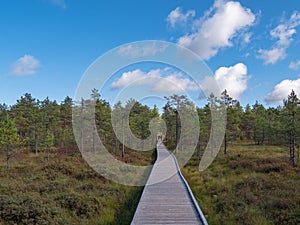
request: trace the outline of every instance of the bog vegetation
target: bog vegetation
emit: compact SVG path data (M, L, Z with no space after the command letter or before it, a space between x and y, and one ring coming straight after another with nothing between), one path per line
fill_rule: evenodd
M188 129L183 135L180 129L180 118L178 112L181 108L197 111L200 125L199 137L195 154L183 171L194 193L210 224L299 224L300 213L299 182L300 110L299 100L293 90L287 97L282 106L266 108L257 101L253 106L248 105L243 108L238 101L232 99L225 89L220 98L211 94L206 105L200 108L196 106L184 96L174 95L166 98L167 102L160 116L157 106L151 108L132 99L123 105L119 102L113 106L101 98L99 92L94 89L91 94L91 98L75 102L68 96L59 104L47 98L41 101L34 98L28 93L23 96L12 106L0 105L0 224L129 224L142 191L141 187L126 187L107 180L88 167L81 156L74 138L72 124L72 109L87 110L89 104L95 104L96 133L109 151L117 158L127 163L139 165L151 164L155 159L154 152L137 152L126 148L116 136L112 127L111 112L123 112L132 106L129 123L133 134L142 140L150 134L149 125L152 118L162 118L167 126L165 143L169 149L175 149L180 135L184 136L185 141L189 141ZM212 107L218 108L224 107L227 112L227 123L222 149L214 163L204 172L198 173L199 162L210 136ZM122 130L122 123L118 123L117 129ZM182 145L178 151L185 151ZM82 122L88 119L82 116Z

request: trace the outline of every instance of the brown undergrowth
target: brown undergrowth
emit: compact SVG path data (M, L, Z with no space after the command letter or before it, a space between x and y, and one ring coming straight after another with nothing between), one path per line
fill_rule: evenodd
M80 224L84 225L95 224L129 224L132 218L139 200L143 187L132 187L116 184L106 179L91 169L78 153L74 152L70 155L64 155L63 152L59 151L51 155L48 162L44 154L21 154L13 160L12 168L8 171L3 160L0 164L0 224L66 224ZM153 152L148 152L142 154L127 150L125 162L140 165L151 163L154 159Z
M225 155L221 152L209 168L200 173L198 170L199 161L195 158L191 159L187 166L183 169L183 173L191 187L200 206L207 218L209 225L230 224L264 225L273 224L284 225L282 224L293 225L300 224L300 166L293 167L288 159L288 150L286 147L266 146L260 146L248 144L236 144L229 147L229 154Z

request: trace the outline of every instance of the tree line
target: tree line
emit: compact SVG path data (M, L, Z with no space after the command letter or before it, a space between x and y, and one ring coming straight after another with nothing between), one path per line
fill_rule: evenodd
M117 155L121 150L122 154L121 158L124 159L125 147L122 143L116 136L112 126L111 117L112 111L123 111L132 106L130 114L130 126L134 135L139 138L146 138L149 134L149 123L153 117L159 117L158 109L155 105L151 110L151 108L136 101L132 98L123 106L121 102L117 102L112 108L106 100L102 100L97 89L92 90L90 99L83 99L79 102L76 102L67 96L60 104L47 98L43 101L34 98L28 93L24 94L14 105L8 106L4 104L0 104L0 149L3 151L1 155L5 155L5 159L8 167L10 166L10 161L12 157L21 152L25 153L46 154L48 159L50 153L54 151L66 154L79 150L74 137L72 123L72 111L74 108L84 112L92 101L95 105L95 117L96 129L95 134L99 135L104 145L113 153ZM82 122L84 122L89 118L84 118L84 113L82 117ZM123 126L119 122L117 127ZM127 138L126 133L123 138Z
M197 147L198 158L208 142L211 130L211 107L225 107L227 114L227 122L223 146L225 155L228 151L228 146L234 141L250 141L258 145L284 145L288 147L291 163L295 164L300 145L300 109L299 100L294 91L289 94L284 102L283 106L265 108L263 104L256 102L253 106L247 105L243 108L238 101L232 98L225 89L220 98L211 94L207 100L207 104L203 107L197 107L183 95L173 95L166 98L167 102L161 116L157 107L151 108L132 99L126 102L124 106L119 102L112 106L107 101L102 99L98 90L94 89L91 93L90 99L83 99L78 102L73 101L70 97L66 97L62 102L58 103L47 98L42 101L34 98L28 93L24 94L14 105L10 106L0 103L0 147L9 167L11 158L19 152L47 153L47 158L52 151L60 151L66 154L77 149L72 126L72 109L76 109L82 113L81 119L83 122L89 118L84 118L84 110L88 109L88 105L92 103L95 105L95 120L96 126L94 135L99 135L104 145L116 156L120 154L124 160L125 151L124 140L129 138L126 133L122 132L123 127L122 118L117 118L112 125L111 114L121 115L125 111L131 108L129 122L132 132L137 138L144 139L150 135L149 127L150 121L154 118L162 118L168 127L165 136L165 141L170 149L175 149L180 135L188 142L189 138L189 131L181 132L181 119L178 112L183 109L196 111L199 119L199 134ZM117 138L116 132L121 134L123 141ZM87 141L93 142L94 136ZM117 132L113 130L113 124Z
M180 118L178 118L178 111L180 107L191 108L197 111L199 120L199 135L197 147L197 154L199 158L201 153L205 148L209 139L211 131L211 108L215 107L219 108L224 107L227 113L225 133L222 147L225 155L228 151L228 145L235 141L245 141L258 145L275 145L286 146L289 151L289 157L292 164L295 165L297 158L299 162L300 134L300 102L293 89L283 102L282 106L265 108L265 106L257 101L252 107L248 104L243 108L238 101L232 98L225 89L220 97L216 97L213 93L208 97L206 105L202 108L194 106L192 102L188 101L186 96L174 95L167 98L168 102L163 108L162 118L164 119L167 125L166 141L169 148L175 149L178 142L179 131L180 127Z

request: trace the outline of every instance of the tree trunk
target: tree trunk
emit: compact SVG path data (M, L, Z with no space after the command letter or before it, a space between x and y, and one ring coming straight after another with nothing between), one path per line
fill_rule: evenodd
M227 154L227 134L225 131L224 142L224 154Z

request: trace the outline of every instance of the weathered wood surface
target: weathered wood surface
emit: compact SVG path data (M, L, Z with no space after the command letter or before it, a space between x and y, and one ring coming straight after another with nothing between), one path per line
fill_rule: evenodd
M196 224L207 224L207 223L187 184L179 170L176 160L173 156L162 143L159 143L157 147L157 159L154 165L142 195L138 206L131 224L182 224L187 224L191 225Z

